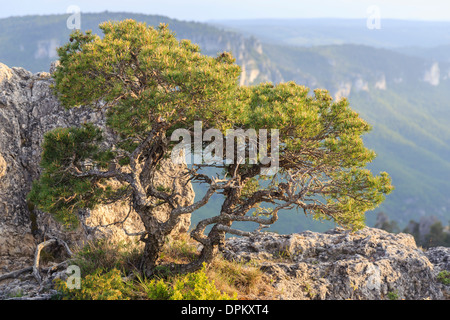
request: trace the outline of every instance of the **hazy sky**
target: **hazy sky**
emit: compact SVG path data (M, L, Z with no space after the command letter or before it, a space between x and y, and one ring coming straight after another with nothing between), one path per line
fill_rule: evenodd
M450 21L450 1L446 0L316 0L222 0L218 1L210 0L151 0L147 1L139 0L24 0L15 1L7 0L0 0L0 18L22 15L37 14L66 13L68 7L74 5L80 8L81 12L122 11L151 14L158 14L184 20L205 21L215 19L244 19L267 18L313 18L322 17L355 18L365 19L368 15L367 10L370 6L375 5L379 7L381 14L381 18L391 18L415 20L445 20Z

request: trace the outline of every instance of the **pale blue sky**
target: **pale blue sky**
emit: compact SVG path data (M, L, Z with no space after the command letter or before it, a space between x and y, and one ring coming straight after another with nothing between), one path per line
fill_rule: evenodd
M68 7L72 5L78 6L82 12L119 11L152 14L158 14L184 20L204 21L222 19L287 18L309 18L326 17L367 19L367 9L372 5L377 5L380 9L382 18L390 18L414 20L443 20L450 21L450 1L446 0L316 0L224 0L217 1L211 0L113 0L22 0L16 1L0 0L0 18L19 15L65 13Z

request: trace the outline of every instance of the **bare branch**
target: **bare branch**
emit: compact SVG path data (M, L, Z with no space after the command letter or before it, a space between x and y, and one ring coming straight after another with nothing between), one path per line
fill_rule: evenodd
M148 234L148 232L144 231L134 233L130 233L125 229L127 228L123 227L122 228L126 235L131 237L132 236L140 236L140 237L144 236Z
M217 230L222 231L226 233L233 234L233 235L249 237L253 236L257 234L257 232L249 232L231 228L223 225L218 225L217 228Z
M42 282L42 278L39 271L40 255L41 251L46 247L52 244L56 243L64 247L69 256L72 256L72 253L68 246L65 242L60 239L54 238L53 238L38 244L38 245L35 251L35 254L34 261L32 269L32 273L36 280L40 283Z
M198 201L191 205L184 207L178 207L171 212L171 216L178 216L184 214L193 212L206 204L212 196L217 190L223 189L231 187L234 181L233 179L227 180L221 180L212 178L210 187L202 199Z
M48 240L39 244L38 245L36 249L35 254L33 268L33 275L39 284L40 283L42 282L42 278L39 272L39 268L40 256L41 250L50 245L56 242L56 239L52 239Z
M11 272L6 274L0 275L0 281L7 279L13 278L17 278L20 275L26 272L31 272L33 271L33 267L31 266L29 267L28 267Z

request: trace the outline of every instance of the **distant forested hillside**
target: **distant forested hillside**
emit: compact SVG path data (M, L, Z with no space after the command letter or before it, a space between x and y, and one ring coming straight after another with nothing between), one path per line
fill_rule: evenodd
M87 13L81 15L81 27L82 31L91 30L97 34L101 35L98 25L105 21L118 21L126 19L132 19L146 23L151 26L157 26L161 23L168 24L171 30L175 32L179 39L188 39L200 45L203 53L209 55L216 55L221 52L226 51L232 52L244 70L241 81L242 84L272 80L279 81L280 79L275 69L271 68L271 63L261 51L261 43L254 38L247 38L237 32L225 32L213 26L195 22L189 22L172 19L163 16L128 13L118 13L104 12L92 14ZM57 58L56 48L68 42L72 30L67 28L67 21L70 15L59 15L29 16L0 19L0 61L9 66L19 66L34 72L48 71L51 62Z

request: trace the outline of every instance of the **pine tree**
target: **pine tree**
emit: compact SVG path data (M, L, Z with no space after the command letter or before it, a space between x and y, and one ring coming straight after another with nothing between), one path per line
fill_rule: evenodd
M202 56L199 47L186 40L178 40L165 24L155 28L130 20L119 22L107 22L99 25L104 34L103 38L88 32L74 32L69 43L59 49L60 64L54 74L56 94L65 107L72 108L83 105L106 110L108 127L116 134L113 144L107 148L102 144L103 132L90 123L78 128L57 129L46 134L43 142L42 175L33 185L29 200L42 210L53 214L63 223L76 224L78 209L91 209L102 203L127 199L146 227L140 239L145 243L141 269L146 275L153 274L165 240L176 225L180 216L194 212L206 204L215 193L224 195L222 205L210 218L200 221L191 233L192 238L201 243L203 248L197 260L185 265L170 265L171 271L183 273L199 270L205 262L211 262L228 233L243 236L249 236L276 222L280 210L298 208L315 218L332 220L344 227L354 230L364 227L365 212L378 206L392 189L390 178L386 172L376 176L364 167L375 158L375 153L364 146L361 136L370 130L370 126L351 109L347 100L334 101L325 90L315 90L311 96L308 89L292 82L275 85L239 86L240 69L230 53L222 53L215 57ZM202 121L202 130L215 129L231 140L226 134L229 129L278 131L277 171L272 177L267 176L268 163L260 160L253 164L248 161L229 163L223 151L219 162L196 164L189 167L190 180L208 185L202 199L184 207L176 201L177 190L156 188L150 183L162 160L171 156L176 144L168 138L177 129L184 128L194 137L194 121ZM170 207L168 221L159 221L154 215L155 205L150 199L158 199L158 204L166 204ZM257 231L247 232L233 228L232 224L237 221L252 222L260 225ZM220 168L224 174L223 178L210 177L201 171L206 167ZM113 179L121 183L115 188L107 183ZM273 146L272 134L268 139L268 148ZM207 226L213 227L205 234ZM247 143L246 152L251 152Z

